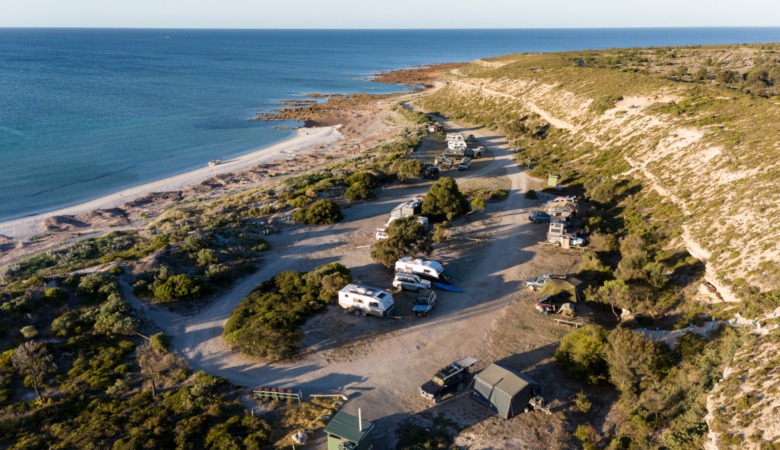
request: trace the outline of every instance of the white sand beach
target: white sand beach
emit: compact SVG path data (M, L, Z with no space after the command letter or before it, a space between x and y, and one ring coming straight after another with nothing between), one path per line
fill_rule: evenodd
M64 215L77 215L98 209L114 208L147 194L157 192L176 191L200 183L209 178L219 174L239 172L257 165L289 157L291 155L308 153L318 147L332 145L344 138L339 131L340 125L325 127L299 129L295 136L276 144L227 160L216 166L207 166L188 172L123 190L94 200L48 212L12 220L0 223L0 234L15 239L24 239L43 233L42 222L49 217Z

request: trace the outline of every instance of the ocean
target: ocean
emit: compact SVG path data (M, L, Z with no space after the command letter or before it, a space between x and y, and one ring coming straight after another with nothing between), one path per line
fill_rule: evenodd
M308 93L382 93L402 91L400 86L368 82L372 73L432 63L464 61L516 52L544 52L621 47L712 44L780 41L780 28L681 28L667 29L402 30L222 30L98 29L0 29L0 222L87 201L126 188L204 166L212 158L224 159L278 142L290 136L293 131L278 128L279 122L247 121L258 112L272 109L282 100L299 98Z

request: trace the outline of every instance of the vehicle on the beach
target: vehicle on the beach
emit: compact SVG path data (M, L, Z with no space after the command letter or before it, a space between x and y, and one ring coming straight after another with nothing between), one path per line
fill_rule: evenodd
M457 167L458 170L468 170L470 167L471 158L469 157L464 157L460 162Z
M389 293L381 289L371 286L360 284L350 284L339 290L338 300L338 304L348 312L361 316L372 315L383 317L387 317L392 316L395 312L395 304L393 296Z
M469 368L478 362L477 358L470 357L466 357L447 366L439 370L432 379L421 386L420 391L421 396L435 403L439 403L446 394L453 392L461 392L470 384L472 377Z
M527 289L532 291L543 288L549 280L551 278L550 274L545 274L538 277L531 277L526 280L525 284Z
M421 292L431 288L431 281L422 279L413 273L403 272L397 272L391 285L395 288L400 288L406 290L411 290Z
M544 212L539 211L535 211L530 215L528 216L528 220L535 223L550 223L551 221L551 216L548 214Z
M208 166L212 167L218 165L222 164L222 160L218 158L210 161L209 160Z
M415 315L418 316L424 317L428 315L436 305L437 300L437 296L435 292L431 290L428 290L421 293L415 298L412 309Z

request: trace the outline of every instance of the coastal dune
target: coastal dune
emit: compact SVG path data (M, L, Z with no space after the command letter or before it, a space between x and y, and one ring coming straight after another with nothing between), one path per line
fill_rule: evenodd
M225 161L215 166L208 166L159 180L129 188L94 200L48 212L25 217L0 223L0 235L19 240L25 239L46 232L44 225L47 220L59 216L77 216L91 211L115 208L150 193L176 191L200 183L216 175L239 172L260 164L278 160L292 155L309 153L316 148L335 144L344 138L339 131L341 125L299 129L295 135L284 141Z

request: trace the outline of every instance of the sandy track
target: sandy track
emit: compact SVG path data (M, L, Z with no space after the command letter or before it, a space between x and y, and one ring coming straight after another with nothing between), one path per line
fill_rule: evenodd
M343 139L338 130L340 126L300 129L295 136L273 145L225 161L220 165L212 167L207 166L167 178L137 186L87 202L53 211L0 223L0 235L21 239L43 233L41 225L46 218L62 215L79 215L93 210L113 208L150 193L157 192L176 191L199 183L218 174L236 173L260 164L278 160L286 154L300 154L307 153L320 146L327 146Z
M231 351L222 342L221 333L230 312L257 284L284 270L309 270L327 262L338 261L355 270L358 277L376 271L377 267L369 258L369 248L354 245L355 240L366 242L396 203L412 195L426 191L424 187L385 190L380 200L355 206L345 210L345 220L333 226L297 229L285 235L272 236L273 250L269 253L261 270L246 278L198 314L190 317L180 317L156 307L144 305L132 296L127 296L173 338L174 348L185 357L193 368L224 377L237 384L247 386L266 385L301 388L308 393L341 391L348 393L353 399L346 409L362 408L365 416L374 419L427 408L417 393L417 388L441 366L465 354L488 359L487 335L494 321L520 288L520 264L530 259L527 248L537 243L521 213L529 205L522 195L526 189L526 177L516 166L503 138L478 129L462 129L477 136L481 144L494 153L495 159L481 169L457 174L458 178L483 176L503 168L512 184L509 198L488 208L498 220L493 231L493 239L480 254L468 255L475 260L470 271L461 275L459 285L465 290L464 294L440 293L440 305L431 317L406 326L393 327L394 322L373 318L364 318L359 320L381 322L389 328L339 349L315 349L294 361L276 364L263 364ZM456 124L444 123L450 128L459 128Z

